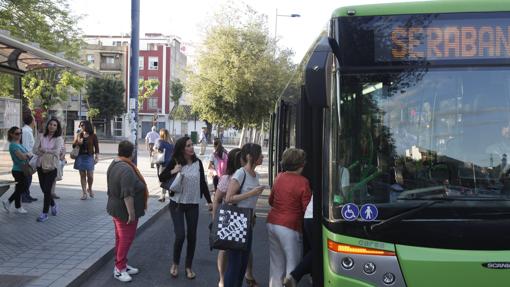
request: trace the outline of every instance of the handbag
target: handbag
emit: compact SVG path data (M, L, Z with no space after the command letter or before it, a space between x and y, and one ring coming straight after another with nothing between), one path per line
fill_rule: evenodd
M229 250L237 250L248 251L248 243L247 239L251 238L253 216L253 210L250 208L244 208L233 205L223 203L216 212L211 228L209 239L210 247L212 249ZM246 173L238 191L241 192L246 179Z
M151 163L154 164L160 164L164 163L165 159L165 154L166 150L164 148L162 152L158 150L154 151L153 155L151 159Z
M218 209L216 213L214 223L213 221L210 237L210 242L211 248L225 250L237 250L248 251L248 239L251 238L252 229L253 211L251 208L244 208L227 204L222 204Z
M56 169L57 167L57 163L58 159L56 155L48 153L44 153L40 158L41 158L41 167L44 173L45 172L50 172Z
M170 196L172 196L176 193L181 193L183 189L182 182L184 178L184 177L181 172L179 172L173 176L168 180L164 182L161 183L160 187L169 191L170 192Z
M24 175L27 177L32 176L36 171L36 169L32 168L32 166L28 163L30 162L24 162L22 166L22 170Z
M75 159L77 158L79 154L80 148L77 144L74 148L73 146L72 152L71 150L70 157L71 159Z

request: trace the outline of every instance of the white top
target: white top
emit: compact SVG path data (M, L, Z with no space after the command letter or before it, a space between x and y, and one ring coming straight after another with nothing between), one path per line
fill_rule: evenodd
M183 166L180 172L184 176L182 184L183 188L182 193L177 193L170 199L173 201L178 203L187 204L200 204L200 171L199 162L198 160L193 163Z
M311 199L305 211L304 218L307 219L312 219L313 217L313 194L311 198Z
M149 132L148 132L145 139L149 141L147 142L151 144L157 143L156 142L160 137L160 136L157 132L153 131Z
M241 168L236 171L232 177L232 179L237 181L242 186L244 179L244 184L239 194L242 194L250 191L259 186L260 186L259 179L261 178L257 172L255 177L251 175L242 168ZM255 196L248 198L237 203L237 207L242 207L255 209L258 198L258 196Z
M35 141L33 133L33 129L29 126L28 125L24 125L22 128L22 144L28 151L32 151Z
M200 135L199 142L206 142L207 138L206 140L206 134L203 130Z

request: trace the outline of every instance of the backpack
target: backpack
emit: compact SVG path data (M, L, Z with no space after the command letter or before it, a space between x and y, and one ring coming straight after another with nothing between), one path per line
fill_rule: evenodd
M226 171L228 159L228 155L224 152L221 158L217 157L216 158L218 161L218 167L216 167L216 169L218 177L221 177Z

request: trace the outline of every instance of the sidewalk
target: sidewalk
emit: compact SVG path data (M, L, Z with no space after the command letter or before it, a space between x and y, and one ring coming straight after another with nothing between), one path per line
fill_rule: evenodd
M6 213L2 208L0 212L0 286L18 287L16 286L35 287L50 286L54 287L67 286L78 286L99 264L95 263L111 259L114 242L114 229L111 218L106 212L106 171L116 151L117 144L101 144L101 160L96 166L94 186L95 199L80 200L81 192L79 173L74 169L70 160L64 171L64 179L57 183L56 193L62 198L55 201L59 207L59 216L50 216L49 220L43 223L36 222L36 217L41 213L43 196L40 190L37 176L34 176L30 193L39 200L29 204L22 204L29 214ZM150 196L146 215L140 219L138 230L142 231L155 221L165 210L166 205L157 201L160 191L156 170L150 168L148 154L141 145L138 154L138 165L148 184ZM261 175L261 183L267 183L267 167L263 165L257 169ZM206 168L209 156L213 148L209 146L205 156L200 156ZM13 180L9 174L2 174L0 180ZM0 200L5 200L12 193L12 189L1 196ZM264 213L266 208L261 206L259 212ZM269 191L265 191L263 197L267 197Z
M59 211L58 217L50 216L49 220L43 223L38 223L35 219L41 213L43 197L39 187L37 176L35 175L31 190L32 195L40 200L29 204L22 204L29 214L21 215L13 213L7 213L2 209L0 213L0 225L2 226L0 234L0 286L67 286L99 260L111 251L114 245L114 231L111 217L106 212L106 170L112 159L103 159L96 166L94 189L96 195L94 199L80 200L81 191L79 174L69 163L64 169L64 180L58 182L56 192L62 198L57 200ZM139 166L149 186L150 198L146 215L140 219L139 228L146 226L154 216L166 206L157 201L160 190L155 169L150 169L147 154L142 151L139 155ZM9 191L0 198L5 200L13 191ZM1 175L0 179L12 179L7 175Z

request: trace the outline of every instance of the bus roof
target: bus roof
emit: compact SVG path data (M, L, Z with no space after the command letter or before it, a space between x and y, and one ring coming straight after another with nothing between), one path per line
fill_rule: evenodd
M478 0L430 0L428 1L419 1L407 2L389 3L371 4L347 6L336 9L333 13L332 18L343 17L349 16L347 11L355 11L355 15L350 16L368 16L389 15L412 14L441 13L466 12L499 12L510 11L510 2L507 0L486 0L482 1Z

